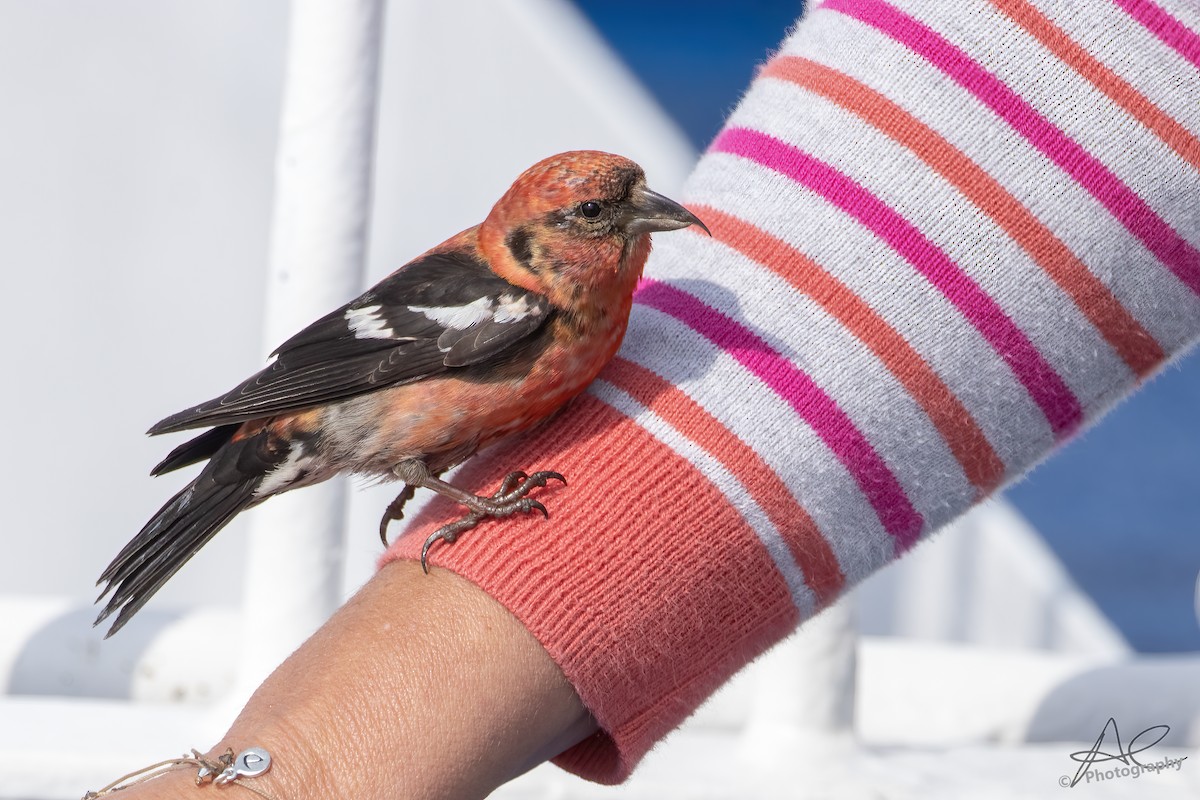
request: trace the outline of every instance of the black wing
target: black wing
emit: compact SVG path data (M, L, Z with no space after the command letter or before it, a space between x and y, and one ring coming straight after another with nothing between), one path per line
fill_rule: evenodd
M338 400L388 386L415 381L443 372L504 357L506 351L544 326L554 310L543 296L514 286L492 272L485 263L464 252L435 253L411 262L350 303L320 319L277 348L273 363L223 396L168 417L149 429L151 434L234 423Z

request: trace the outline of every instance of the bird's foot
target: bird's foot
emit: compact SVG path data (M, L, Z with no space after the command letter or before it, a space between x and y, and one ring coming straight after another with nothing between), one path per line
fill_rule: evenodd
M485 518L503 518L519 513L527 513L536 510L548 519L548 511L542 503L526 496L533 488L546 486L551 478L566 484L566 480L561 474L550 471L540 471L530 475L519 470L507 475L496 492L489 497L476 496L463 503L472 509L467 515L438 529L427 538L422 548L421 561L422 570L428 573L427 555L434 542L441 540L448 544L454 543L461 533L474 527Z

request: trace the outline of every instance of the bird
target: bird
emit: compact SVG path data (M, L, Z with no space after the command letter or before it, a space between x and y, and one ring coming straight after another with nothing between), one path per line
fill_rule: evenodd
M150 436L206 427L204 432L175 448L150 473L157 476L204 461L201 471L147 522L100 574L98 603L109 597L94 625L117 614L105 638L117 633L177 571L237 514L272 497L346 473L402 482L405 487L385 511L379 527L381 539L419 487L431 490L466 507L466 515L429 535L420 558L426 573L429 548L439 540L448 544L485 518L548 510L528 493L552 480L567 482L557 471L512 471L491 496L476 496L439 477L477 452L546 421L586 388L617 351L625 335L634 293L651 247L650 233L707 226L684 206L648 188L643 168L628 158L597 150L565 152L539 161L517 177L480 224L464 230L397 269L363 294L312 323L277 348L266 367L221 396L167 417L150 428Z

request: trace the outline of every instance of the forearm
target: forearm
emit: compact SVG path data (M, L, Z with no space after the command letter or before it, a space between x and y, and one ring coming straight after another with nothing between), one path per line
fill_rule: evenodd
M210 755L261 745L273 755L273 767L266 775L246 780L278 800L349 798L481 797L519 773L551 757L590 734L594 725L563 675L544 650L508 611L467 581L441 569L424 576L417 565L403 561L384 568L324 626L266 680ZM180 770L121 793L122 798L204 797L193 784L194 771Z

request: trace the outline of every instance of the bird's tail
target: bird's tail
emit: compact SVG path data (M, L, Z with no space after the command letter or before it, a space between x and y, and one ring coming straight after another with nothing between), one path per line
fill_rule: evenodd
M262 475L248 476L243 480L221 481L219 473L211 464L197 478L165 504L143 528L120 552L103 572L97 584L106 584L96 602L113 593L94 624L98 625L114 613L119 612L105 638L113 635L205 544L237 514L255 501L255 489L261 483Z

